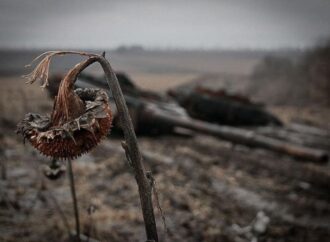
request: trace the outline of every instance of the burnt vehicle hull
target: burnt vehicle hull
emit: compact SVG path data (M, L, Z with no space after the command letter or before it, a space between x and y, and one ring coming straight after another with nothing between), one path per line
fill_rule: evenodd
M274 125L279 126L283 124L279 119L265 110L261 105L253 103L246 98L236 95L228 95L224 90L216 91L212 91L196 87L194 90L184 92L180 90L172 90L168 92L181 106L185 108L189 115L194 118L209 122L217 123L222 125L237 126L261 126Z

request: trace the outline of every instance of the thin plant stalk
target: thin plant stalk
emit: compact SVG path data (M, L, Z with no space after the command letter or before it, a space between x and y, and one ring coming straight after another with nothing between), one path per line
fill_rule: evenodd
M142 209L145 225L147 237L147 240L152 241L158 242L158 237L156 225L153 208L152 197L152 188L150 180L147 178L145 169L143 163L136 136L134 129L123 94L121 89L117 78L110 64L104 56L97 56L97 60L103 68L107 82L112 93L117 107L120 120L124 134L125 139L125 143L127 146L128 156L130 157L130 161L133 167L135 174L135 178L138 185L139 192Z
M75 189L74 175L72 165L71 159L68 159L68 172L70 184L71 193L73 202L74 212L76 228L76 231L77 241L80 242L80 226L79 215L78 204Z
M6 162L5 158L1 157L0 158L1 175L1 179L3 180L6 180L7 178L7 171Z
M69 238L71 235L70 231L70 227L67 219L64 212L63 211L58 203L57 199L56 198L51 192L52 191L48 191L47 194L48 196L52 201L55 207L55 208L57 211L62 220L65 227L67 230Z
M84 65L80 66L80 70L75 74L77 75L90 65L96 62L100 64L105 74L105 77L117 107L119 119L124 133L125 140L124 145L125 151L130 163L134 169L135 177L138 187L147 238L147 241L151 241L158 242L158 236L154 213L152 199L152 185L150 179L148 179L143 163L142 156L139 149L137 139L124 97L117 78L109 62L105 57L105 52L101 55L86 53L87 52L65 51L49 51L37 57L34 61L43 57L44 58L31 74L27 76L29 79L28 83L32 83L38 79L45 79L43 86L44 87L48 85L48 69L51 57L58 55L74 54L88 57L87 61L84 62ZM69 170L71 166L71 162L69 159ZM76 220L79 222L76 215Z
M119 82L109 62L105 57L105 52L101 55L88 54L84 53L83 55L89 55L89 60L84 68L95 62L99 62L105 74L105 77L117 107L119 118L124 134L127 155L129 158L135 173L135 178L138 186L142 210L145 226L147 238L148 241L153 241L158 242L158 236L152 201L152 186L151 182L147 177L143 162L142 156L138 144L137 139L129 112L126 103L124 96L120 87ZM81 54L78 52L66 52L70 54Z

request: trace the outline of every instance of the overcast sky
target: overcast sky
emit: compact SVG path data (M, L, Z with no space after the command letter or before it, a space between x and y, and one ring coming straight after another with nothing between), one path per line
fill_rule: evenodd
M140 1L80 0L0 0L0 48L58 48L113 48L122 45L141 45L148 48L233 48L262 48L303 47L312 45L318 41L330 36L330 0L212 0L168 1L146 0Z

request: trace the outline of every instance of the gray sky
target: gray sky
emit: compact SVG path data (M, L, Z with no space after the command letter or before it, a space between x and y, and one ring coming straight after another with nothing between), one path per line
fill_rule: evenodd
M123 45L132 45L137 44L149 48L247 48L305 47L315 44L315 42L330 36L330 0L214 0L166 1L148 0L138 1L80 0L0 0L0 48L27 48L31 47L38 48L111 48Z

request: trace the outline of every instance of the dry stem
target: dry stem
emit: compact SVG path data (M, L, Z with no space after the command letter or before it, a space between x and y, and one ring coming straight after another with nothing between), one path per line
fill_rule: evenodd
M51 58L56 55L75 54L89 57L88 62L82 67L80 72L77 73L77 75L84 69L91 64L95 62L99 62L103 69L109 87L112 92L117 108L120 122L121 122L126 144L127 144L127 154L134 170L136 181L138 185L145 227L148 241L153 241L158 242L158 237L152 202L152 187L146 175L145 169L143 165L142 158L138 145L136 136L134 129L128 110L127 106L117 78L110 64L103 55L98 55L81 52L69 51L51 51L43 54L35 59L44 58L32 73L27 77L30 79L28 83L32 83L38 79L43 81L43 87L48 86L48 69Z

